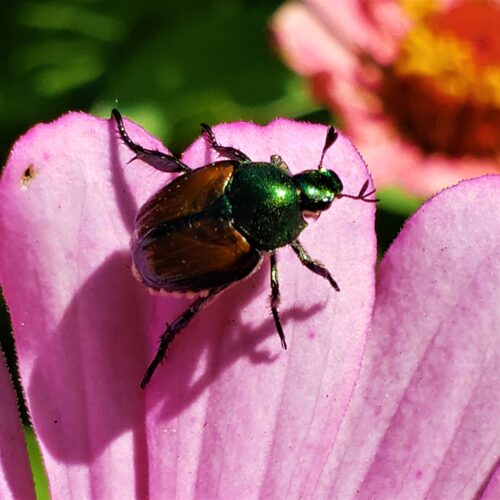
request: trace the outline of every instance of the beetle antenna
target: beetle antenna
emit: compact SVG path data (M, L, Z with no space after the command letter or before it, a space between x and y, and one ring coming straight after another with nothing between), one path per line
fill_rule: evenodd
M358 199L362 201L374 203L381 201L376 198L368 198L375 193L375 188L368 192L366 192L368 188L369 184L369 180L366 180L359 191L358 195L352 195L340 193L337 198L345 197L358 200Z
M322 169L323 160L325 155L328 150L334 143L338 137L338 133L337 132L333 126L329 126L328 129L325 141L320 160L318 167L318 169Z

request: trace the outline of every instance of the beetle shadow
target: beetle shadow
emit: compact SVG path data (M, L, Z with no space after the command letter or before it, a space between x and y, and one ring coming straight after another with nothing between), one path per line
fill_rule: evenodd
M123 166L120 161L119 154L119 147L121 140L114 119L109 119L108 124L109 138L110 136L109 147L109 151L111 167L112 182L115 192L115 199L123 224L131 235L134 228L134 221L139 208L136 203L128 184Z
M146 346L142 330L148 319L148 295L131 275L129 252L117 252L109 257L84 283L68 305L59 323L35 361L32 375L26 390L37 436L56 459L69 463L91 462L118 436L132 428L134 432L134 443L144 442L143 426L137 425L144 417L143 392L137 387L146 354Z
M268 308L262 308L262 320L256 327L254 317L251 321L246 320L243 313L237 313L243 305L262 292L262 282L269 277L269 263L267 258L263 268L242 283L235 284L230 292L226 290L214 303L209 305L212 322L209 324L201 318L203 311L195 318L189 331L182 332L169 349L165 361L157 370L150 384L159 383L162 390L154 390L154 394L162 406L161 417L166 420L176 417L202 395L209 385L218 379L225 371L242 358L247 358L249 362L256 365L274 363L281 356L286 354L282 348L273 318ZM324 304L316 304L311 307L292 307L280 309L280 315L286 335L288 322L301 321L313 316L324 307ZM271 351L261 345L270 337L275 338L275 346ZM200 364L203 358L204 368L200 371ZM153 389L148 386L145 390Z
M89 463L101 454L111 442L128 431L133 430L134 456L136 470L144 471L147 465L145 426L145 391L140 389L139 383L149 360L147 326L150 322L155 304L165 310L166 320L172 320L172 310L178 309L182 302L177 298L163 297L156 299L131 274L129 252L115 252L83 284L66 309L57 327L34 362L33 372L26 390L38 438L54 457L66 463ZM156 391L164 420L174 418L200 397L209 385L241 358L247 357L253 364L272 363L282 354L272 315L266 310L262 313L269 316L256 328L237 313L242 304L259 294L269 271L267 262L262 269L208 306L212 311L213 325L203 321L204 310L173 344L152 382L161 383L168 390ZM306 310L298 308L284 310L281 315L286 332L286 320L305 318L315 314L324 305L320 304ZM259 347L270 336L276 336L276 355ZM208 362L200 374L199 365L204 356ZM235 311L235 318L228 322L228 311Z
M158 368L154 378L166 377L168 388L162 394L163 416L168 419L176 416L200 396L208 386L241 357L248 357L253 364L272 363L279 357L281 349L274 321L269 311L263 311L263 315L267 313L267 319L257 328L245 323L242 317L232 320L230 326L219 322L207 332L200 328L188 328L188 332L181 332L167 353L164 364ZM262 288L262 283L269 275L269 260L266 259L263 268L240 284L222 293L209 307L214 313L213 317L227 317L226 310L238 311L243 303L250 301ZM131 232L137 207L128 186L123 169L120 165L118 150L120 139L114 120L110 120L109 125L110 137L115 139L110 141L110 153L113 164L113 184L116 189L116 198L124 222ZM280 316L286 332L286 324L289 319L303 319L314 315L323 306L318 304L310 308L280 309ZM276 336L279 351L273 354L266 350L259 350L258 346L272 335ZM201 357L205 354L209 360L204 372L195 378ZM172 321L176 316L168 312L169 306L173 302L165 302L165 321ZM205 144L205 164L212 162L213 151ZM216 345L225 342L225 356L217 356ZM175 363L175 350L179 351L184 344L182 359ZM184 300L184 309L188 307L190 300ZM173 180L166 175L166 182ZM144 371L151 359L143 367ZM215 159L220 161L224 156ZM158 339L162 332L158 331ZM199 313L203 316L204 310ZM197 318L192 321L196 324ZM169 385L172 380L176 382ZM173 299L163 299L169 301Z
M37 436L54 459L67 463L89 463L99 457L114 440L132 429L133 457L137 478L147 477L147 442L144 423L146 416L145 392L139 388L139 383L149 361L147 329L156 306L165 311L165 320L173 320L176 315L171 313L190 301L171 298L152 299L147 289L132 277L129 251L119 251L109 256L86 280L72 299L55 329L48 334L43 349L33 361L33 370L26 390ZM266 310L262 310L263 321L256 328L253 322L247 323L240 312L241 307L261 292L263 281L269 277L269 263L267 258L263 269L220 296L208 307L213 311L211 324L203 323L204 310L179 337L168 352L166 361L156 374L152 384L160 377L167 390L154 392L165 419L172 419L199 398L210 384L241 358L246 357L253 364L272 363L282 354L272 315ZM118 140L114 123L111 119L109 125L113 184L121 218L126 228L132 230L137 205L128 185L118 154ZM307 309L281 309L281 316L286 332L287 320L310 317L325 305L319 304ZM276 347L273 354L260 346L270 336L276 336ZM148 489L146 485L137 484L137 496ZM203 357L207 362L201 373L199 368ZM234 312L234 319L226 320Z
M216 346L210 346L208 341L205 346L209 360L203 373L195 375L203 346L197 343L196 350L191 349L192 356L183 358L183 370L175 370L175 386L170 390L163 392L161 398L163 407L161 415L163 419L168 420L175 417L188 407L201 396L206 389L223 374L225 370L242 358L248 358L251 363L256 364L272 363L278 360L280 355L286 355L282 349L273 318L269 317L260 326L256 328L244 323L239 319L232 322L234 326L223 328L227 331L230 327L235 331L229 335L224 335L224 356L217 356ZM301 319L313 316L322 308L321 304L308 308L296 308L279 313L286 333L286 324L289 319ZM272 336L276 337L276 350L272 353L266 349L259 349L259 345ZM233 298L229 306L229 310L236 310L239 299ZM163 370L154 376L170 378L167 370L162 374ZM164 365L169 362L166 358ZM227 308L227 303L223 308Z

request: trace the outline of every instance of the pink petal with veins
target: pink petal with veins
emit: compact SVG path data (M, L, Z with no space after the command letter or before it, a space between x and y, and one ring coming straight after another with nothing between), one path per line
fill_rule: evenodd
M484 491L480 492L481 496L480 495L481 500L497 500L500 496L500 461L497 461L491 472L490 476L484 485Z
M49 124L38 125L21 138L13 148L0 185L1 212L0 277L11 316L19 360L21 379L47 471L53 498L67 498L74 491L85 497L97 496L110 498L121 493L145 492L147 467L144 437L141 427L144 417L143 394L136 385L147 359L143 334L148 320L148 293L131 277L128 247L132 222L137 208L165 179L136 164L123 168L129 155L120 145L111 122L72 112ZM136 131L142 142L151 147L159 145L141 131Z
M334 4L328 0L305 0L305 4L312 15L330 32L331 36L346 47L372 53L379 63L391 62L398 47L395 43L393 32L378 24L377 12L381 7L379 1L372 4L362 0L337 0ZM398 22L405 25L405 19L398 8L392 8L393 23L396 27Z
M374 205L348 199L339 200L303 233L303 246L330 268L342 290L337 294L325 280L306 270L288 248L279 251L282 317L290 349L283 353L268 309L269 263L246 281L238 283L198 315L172 345L166 359L145 391L137 387L165 324L185 308L190 300L152 296L131 277L129 240L137 207L174 176L154 171L140 162L126 163L134 155L118 140L114 123L81 114L68 114L53 123L32 128L14 147L0 185L1 217L0 275L12 316L22 380L49 477L52 497L65 499L74 490L87 497L192 497L279 496L285 491L306 495L325 461L348 402L358 372L374 296L375 235L373 229ZM326 132L326 127L278 119L264 128L243 122L214 127L219 142L239 147L255 160L268 161L271 154L280 153L294 171L317 167ZM323 163L338 172L348 193L357 194L369 174L351 143L342 134ZM200 166L215 158L199 138L183 157L189 165ZM150 149L162 146L129 121L125 124L132 138Z
M348 78L358 66L355 53L349 50L349 46L334 37L324 24L303 4L292 2L284 5L278 12L273 20L274 36L278 46L283 48L283 55L296 71L305 76L311 76L333 65L338 66ZM318 46L324 48L324 50L318 50Z
M320 481L319 497L372 499L479 498L482 491L500 493L496 471L500 457L500 400L497 395L500 369L500 233L499 176L487 176L464 182L433 197L409 220L380 265L372 329L368 339L361 375L338 439Z
M371 226L372 206L352 200L339 200L304 232L301 240L314 257L322 261L340 281L341 293L335 293L327 283L304 268L288 248L279 251L280 284L285 332L289 340L289 349L286 353L281 350L268 309L269 265L242 284L223 294L178 340L147 394L151 484L152 497L205 498L265 497L270 498L308 496L312 484L333 442L356 377L364 342L364 329L370 316L372 276L375 248ZM214 131L219 141L241 149L254 160L267 161L272 154L279 153L294 172L317 166L326 131L324 126L296 123L278 119L265 127L242 123L216 126ZM356 152L342 135L326 156L325 166L338 172L345 183L345 192L357 193L367 175ZM206 155L206 145L199 139L182 158L190 165L200 166L216 157ZM165 314L158 311L152 333L154 339L165 320ZM176 460L176 468L165 470L164 463Z

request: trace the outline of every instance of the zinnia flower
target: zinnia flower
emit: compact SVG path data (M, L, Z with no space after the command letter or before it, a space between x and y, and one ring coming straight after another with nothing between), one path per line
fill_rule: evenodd
M314 95L338 114L346 131L351 135L369 165L377 186L398 185L416 194L427 195L462 179L500 171L498 160L500 140L500 3L496 0L413 0L344 0L333 2L326 0L306 0L284 4L273 19L273 30L276 42L284 58L293 69L310 80Z
M500 287L498 175L465 182L433 198L409 221L381 264L374 307L374 205L347 199L339 200L303 233L303 244L332 271L342 290L336 294L328 283L303 268L289 249L280 250L281 309L290 349L283 353L268 309L269 269L267 265L206 308L178 337L145 392L138 385L164 325L184 309L189 300L151 295L130 273L129 238L137 207L172 178L137 161L127 164L133 154L117 139L114 122L72 112L51 124L36 126L15 144L0 183L0 277L12 319L22 383L54 498L311 498L495 498L499 496L500 400L497 395L500 353ZM241 122L213 127L220 142L238 147L257 160L268 160L271 154L280 153L294 172L317 166L326 128L279 119L264 127ZM0 497L30 497L31 484L14 401L5 370L0 366L0 451ZM341 175L346 191L356 193L367 177L366 168L348 139L341 135L324 162ZM216 158L200 138L182 156L186 163L197 168ZM136 125L125 122L132 137L147 148L163 147Z

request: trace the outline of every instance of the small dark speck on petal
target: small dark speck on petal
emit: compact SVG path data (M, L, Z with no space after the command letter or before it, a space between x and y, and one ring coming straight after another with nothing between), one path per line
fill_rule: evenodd
M27 189L33 180L36 176L36 171L33 165L31 163L26 169L21 177L21 189Z

